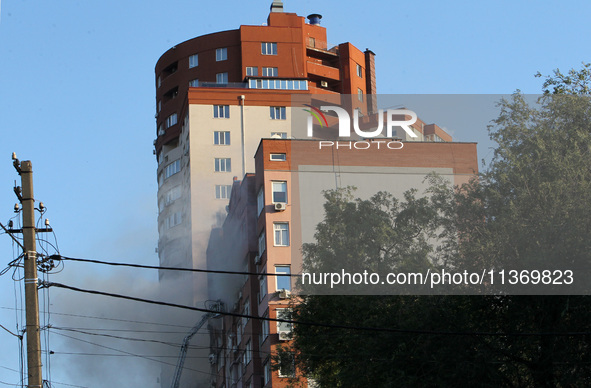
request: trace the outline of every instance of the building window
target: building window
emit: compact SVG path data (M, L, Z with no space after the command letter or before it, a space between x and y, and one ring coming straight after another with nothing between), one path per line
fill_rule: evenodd
M216 199L226 199L230 198L232 186L230 185L215 185L215 193Z
M219 84L227 84L228 82L228 73L226 72L222 73L217 73L216 76L216 82Z
M264 192L262 186L257 195L257 213L259 216L264 207Z
M246 76L258 76L258 67L246 67Z
M228 131L214 131L214 145L230 145L230 132Z
M287 133L285 132L271 132L271 138L274 138L287 139Z
M165 206L168 206L181 197L181 188L180 186L176 186L167 192L165 196L165 200L164 202Z
M357 75L361 78L363 78L363 69L358 63L356 66L357 71Z
M158 136L162 136L165 135L166 131L164 129L162 124L160 124L158 128L157 134Z
M270 118L276 120L285 120L286 118L286 107L275 107L271 106L270 109Z
M190 87L198 87L199 85L199 81L198 79L194 79L190 81L189 84Z
M278 377L295 377L295 358L293 352L285 352L281 354L279 361Z
M265 319L261 320L261 328L260 345L262 345L267 338L269 334L269 321ZM268 313L266 311L262 318L267 318L268 317Z
M189 57L189 68L197 67L198 65L198 54L194 54Z
M289 246L289 224L284 222L280 223L274 223L274 246Z
M169 128L174 125L177 124L177 114L175 113L166 118L166 128Z
M278 68L276 67L263 67L262 74L262 76L269 77L278 77Z
M259 301L259 303L261 303L267 294L266 276L262 276L260 279Z
M250 302L249 298L247 298L244 303L244 306L242 314L245 316L243 317L242 318L242 328L245 332L246 329L246 326L248 322L249 318L245 317L250 315Z
M284 290L291 291L291 281L290 276L276 276L276 288L279 292L279 290ZM275 265L275 273L278 274L290 275L290 265Z
M292 328L292 324L284 322L277 322L277 332L279 335L279 339L285 340L291 338ZM291 318L291 313L290 309L284 308L276 308L276 315L277 319L290 320Z
M162 101L158 101L157 106L157 112L158 114L161 110L162 106Z
M273 197L273 203L277 203L279 202L283 203L287 203L287 183L284 181L279 181L277 182L272 182L272 190L273 194L272 199Z
M278 79L250 79L247 86L251 89L269 89L292 90L308 90L308 84L306 80L300 80Z
M243 362L244 366L248 365L250 363L251 359L251 343L249 339L248 342L246 344L244 353Z
M213 108L214 114L214 118L228 118L230 117L229 112L229 105L214 105Z
M273 161L286 161L286 154L284 153L271 153L270 156L270 160Z
M231 159L229 158L215 158L215 162L214 163L216 172L231 172Z
M216 61L222 61L227 60L227 48L220 48L216 49Z
M259 236L258 241L258 249L259 257L262 256L262 255L266 248L265 233L264 229Z
M277 43L263 42L262 41L261 46L262 54L265 55L277 55Z
M157 81L157 88L160 88L162 79L161 76L158 76Z
M264 372L263 380L265 385L269 383L271 379L271 365L270 360L268 357L264 362L263 366Z
M177 159L170 164L166 166L165 171L165 179L167 179L172 176L180 172L180 159Z
M362 102L363 102L363 90L362 90L358 88L358 100Z
M169 229L178 225L181 224L182 220L182 213L180 212L175 212L167 217L165 220L165 229Z

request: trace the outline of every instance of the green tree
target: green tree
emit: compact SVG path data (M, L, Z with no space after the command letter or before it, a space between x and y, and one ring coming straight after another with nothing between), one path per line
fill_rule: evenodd
M294 345L299 368L316 379L321 387L451 386L562 387L585 387L591 385L591 350L588 343L591 330L591 299L583 295L534 296L528 295L483 296L307 296L294 310L294 319L351 326L396 328L398 333L324 328L296 324ZM544 82L545 95L532 107L520 93L500 102L500 114L490 129L490 136L497 144L493 160L479 179L453 191L438 184L432 187L430 199L415 203L415 209L408 213L407 225L438 226L421 230L438 236L445 243L438 249L427 246L417 256L430 262L421 265L445 265L465 269L569 267L575 269L582 294L590 290L584 275L591 263L591 140L590 65L586 63L581 71L574 70L565 75L557 71ZM363 207L360 200L339 197L337 192L328 201L326 222L319 225L317 237L336 235L347 228L345 216L365 209L353 219L377 217L381 223L376 230L368 229L365 239L394 226L400 214L395 212L377 212L380 207ZM364 261L384 261L383 250L354 252L350 234L343 251L337 246L330 248L334 252L366 254ZM328 252L322 247L312 245L303 249L308 258L323 257ZM382 247L388 247L388 240L377 238ZM407 237L411 232L402 227L398 232ZM392 259L388 263L398 266L405 262ZM402 253L416 252L411 249L401 249ZM435 257L439 263L429 261Z

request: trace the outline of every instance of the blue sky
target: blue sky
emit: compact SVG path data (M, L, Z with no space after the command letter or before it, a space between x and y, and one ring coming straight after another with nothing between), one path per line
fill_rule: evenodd
M203 34L266 22L271 0L222 2L130 0L126 1L69 0L61 2L22 0L3 0L0 6L0 222L8 222L16 199L12 191L17 175L11 164L10 154L15 151L20 159L33 161L36 197L49 208L47 215L56 231L62 255L157 264L154 249L157 245L156 164L152 151L155 132L154 66L160 55L175 44ZM362 49L368 48L376 53L378 93L426 94L439 93L493 94L514 92L539 93L542 82L534 73L550 74L553 69L578 68L589 59L586 41L591 34L591 3L584 1L509 1L481 2L467 1L363 2L359 1L285 1L285 9L303 16L320 12L330 43L350 42ZM69 264L57 280L79 285L95 282L97 287L122 278L111 269ZM7 333L0 331L0 382L18 383L18 374L8 369L18 369L17 342ZM99 378L88 377L86 382L64 370L54 369L52 375L57 382L102 388ZM0 276L0 307L15 307L14 284L8 275ZM155 273L130 273L123 290L155 283ZM484 127L454 133L456 140L486 142L487 136ZM14 258L9 237L0 235L0 268ZM0 309L0 324L15 331L15 312ZM56 292L52 309L68 312L68 294Z

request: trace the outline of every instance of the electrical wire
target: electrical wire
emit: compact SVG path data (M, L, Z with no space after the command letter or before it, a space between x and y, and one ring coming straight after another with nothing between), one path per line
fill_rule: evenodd
M144 265L128 263L114 262L109 262L97 260L77 258L68 257L60 255L54 255L49 257L51 260L65 260L70 261L91 263L108 265L113 266L123 266L135 268L166 270L207 273L228 274L244 275L267 276L301 277L297 274L275 273L267 273L247 272L235 271L213 270L198 269L175 267L153 266Z
M68 331L83 334L95 336L99 336L109 338L126 340L130 341L145 342L162 344L173 347L177 348L181 347L182 343L176 343L157 340L150 339L146 339L130 337L125 337L106 334L100 333L94 333L80 330L63 328L59 327L49 327L50 330Z
M57 335L65 337L82 342L103 348L111 350L122 353L127 355L136 357L163 364L171 366L176 367L176 364L169 363L161 360L157 360L152 358L136 354L118 349L99 344L89 341L84 340L64 334L60 333L54 333ZM191 368L185 367L184 366L183 370L188 370L199 373L206 374L210 376L215 376L210 373Z
M175 327L187 329L191 329L193 326L181 325L169 324L165 323L149 322L133 320L129 320L113 318L108 318L89 315L85 315L75 314L66 313L52 312L52 315L70 316L73 317L85 318L103 320L113 321L117 322L134 323L149 325ZM20 311L23 309L17 309L9 307L0 307L0 309L16 310Z
M22 338L22 336L12 333L11 331L2 325L0 323L0 328L4 329L6 331L12 335L20 339Z
M316 322L298 321L287 319L254 316L252 315L229 312L223 312L215 310L151 300L129 296L93 290L88 290L57 283L48 282L40 285L42 287L56 287L84 293L107 296L141 302L196 311L207 313L259 320L311 326L339 329L356 330L374 332L382 332L399 333L423 335L472 336L511 337L550 336L584 336L591 335L591 331L583 332L514 332L510 333L496 332L458 332L444 331L414 330L390 328L367 327L331 324Z
M90 353L68 352L64 352L54 351L53 354L58 355L63 355L86 356L97 356L120 357L135 357L135 356L124 354L99 353ZM173 358L178 359L178 355L137 355L142 357L161 358ZM208 359L210 356L187 356L184 358L191 359Z

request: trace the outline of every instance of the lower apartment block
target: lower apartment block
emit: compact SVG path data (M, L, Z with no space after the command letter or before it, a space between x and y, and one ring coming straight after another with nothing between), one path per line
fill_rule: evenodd
M415 188L422 192L427 186L423 178L434 171L456 186L466 182L477 173L476 143L433 142L405 142L401 149L378 148L358 149L351 147L319 147L319 140L262 139L255 155L255 173L245 175L242 181L234 180L232 188L227 217L222 227L214 229L210 236L207 252L207 264L216 263L215 269L239 272L239 274L210 274L208 284L209 299L224 301L226 312L244 316L221 315L209 320L211 379L211 386L218 388L239 387L243 388L286 387L297 378L303 387L314 385L302 375L287 356L280 365L274 365L273 357L279 346L287 348L291 347L292 329L290 324L266 320L289 317L289 309L297 300L293 279L301 270L300 246L304 243L312 241L316 225L323 219L323 190L352 186L356 186L355 197L370 197L377 190L385 190L399 196L408 189Z

